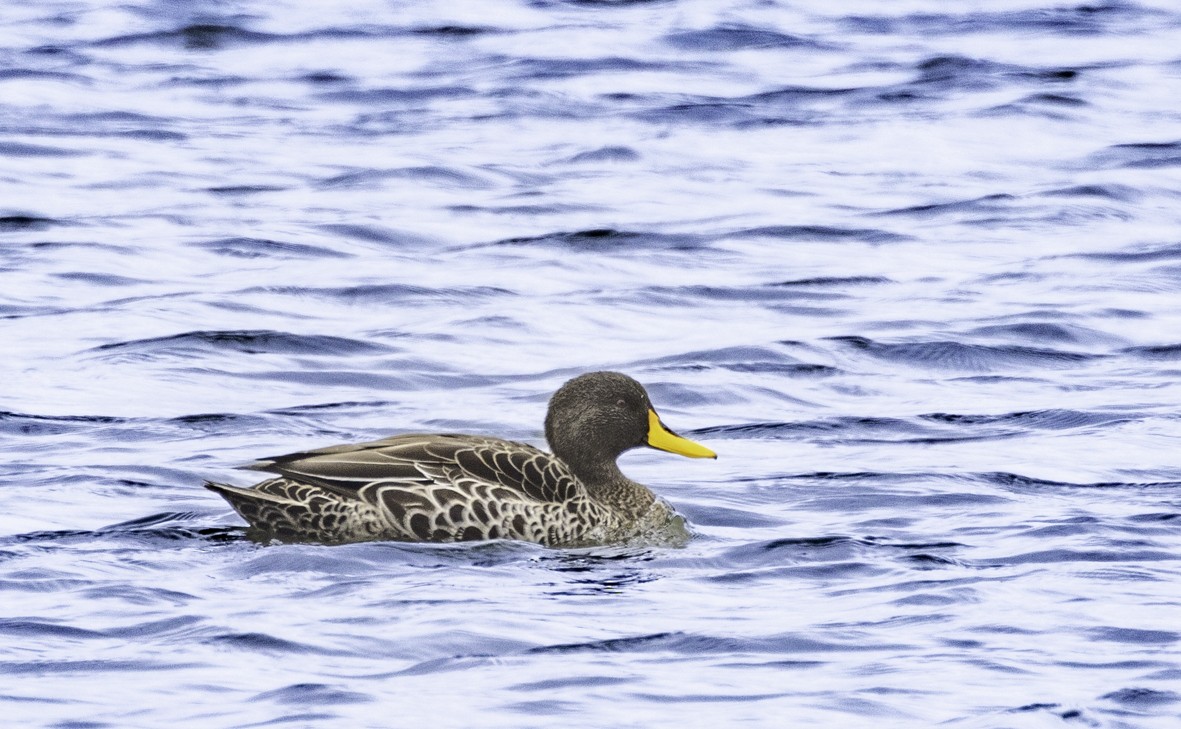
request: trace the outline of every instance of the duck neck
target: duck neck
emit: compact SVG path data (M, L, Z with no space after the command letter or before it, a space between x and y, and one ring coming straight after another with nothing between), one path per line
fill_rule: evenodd
M576 477L582 482L593 499L609 509L626 512L635 516L641 514L649 508L654 498L653 494L645 487L627 478L618 467L613 459L592 464L566 462Z

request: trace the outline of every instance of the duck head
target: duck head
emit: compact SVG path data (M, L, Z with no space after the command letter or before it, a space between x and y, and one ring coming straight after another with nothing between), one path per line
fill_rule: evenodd
M602 371L581 375L566 382L551 398L545 422L546 438L553 452L577 472L612 467L620 454L633 448L645 446L694 458L717 458L712 450L678 435L663 424L642 385L632 378L617 372Z

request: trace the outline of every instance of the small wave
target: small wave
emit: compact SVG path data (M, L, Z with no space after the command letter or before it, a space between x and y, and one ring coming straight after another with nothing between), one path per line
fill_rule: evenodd
M160 355L189 356L196 352L230 351L251 354L331 355L389 352L389 347L378 343L327 335L304 335L268 330L241 330L237 331L194 331L168 336L111 343L98 346L91 351L100 352L117 352L132 351Z
M151 637L184 635L190 633L192 628L202 623L202 618L190 615L184 615L176 617L131 624L126 626L111 628L104 631L105 636L119 638L140 640Z
M748 529L779 526L784 522L780 519L774 518L755 510L723 507L715 504L697 506L679 499L677 507L679 512L685 515L693 525Z
M149 528L110 527L97 530L63 530L28 532L4 538L3 541L21 544L35 544L59 542L82 542L105 541L114 538L152 544L163 542L193 542L226 543L246 541L245 529L238 527L201 527L174 525Z
M273 421L265 417L251 414L231 413L199 413L179 416L167 419L164 423L168 425L178 426L187 430L208 433L224 432L227 427L243 432L259 433L268 431L273 429Z
M568 78L609 72L613 73L635 71L657 71L674 69L677 65L658 61L646 61L622 57L603 57L601 58L522 58L512 62L513 76L519 80L528 79L542 80Z
M1110 146L1092 156L1091 162L1106 167L1118 167L1136 169L1155 169L1181 166L1181 141L1168 141L1119 144Z
M801 86L783 86L770 90L734 97L683 94L677 95L629 95L624 99L615 100L632 102L628 106L637 107L628 114L642 121L668 124L689 123L731 127L736 129L759 128L771 126L798 126L820 124L825 118L820 108L827 102L848 97L857 98L864 93L860 89ZM684 64L683 73L692 72L688 64Z
M782 86L769 90L735 98L736 100L751 105L765 108L769 110L774 107L785 108L795 107L804 102L830 100L856 94L860 90L855 88L800 86Z
M969 563L977 567L987 567L1029 565L1041 565L1065 563L1135 563L1170 562L1179 559L1176 555L1160 550L1120 548L1106 549L1053 549L1029 552L1004 557L979 560L973 560Z
M568 159L567 162L574 164L601 163L606 162L611 163L632 162L640 160L640 154L633 149L625 146L605 146L597 149L579 153Z
M354 410L359 411L376 410L380 411L388 409L396 403L390 401L380 400L372 401L343 401L306 404L274 409L266 411L270 414L283 415L289 416L293 415L297 416L311 414L326 410Z
M1140 22L1159 16L1160 12L1133 3L1117 2L1098 3L999 11L970 11L952 14L936 12L925 12L899 16L871 15L851 16L844 21L855 31L879 34L890 33L908 34L919 37L933 35L939 36L1005 32L1018 28L1070 36L1092 36L1107 33L1117 34Z
M646 104L643 109L631 113L632 117L641 121L664 125L676 125L695 124L728 127L739 129L767 126L791 126L815 123L815 113L801 109L763 109L740 100L722 99L706 97L694 97L662 106Z
M1112 183L1110 184L1100 184L1080 185L1045 191L1039 194L1043 196L1054 196L1069 197L1100 198L1123 202L1129 202L1137 200L1143 195L1142 191L1130 186Z
M1181 520L1181 513L1173 512L1154 512L1152 513L1138 514L1127 517L1128 521L1136 523L1148 523L1171 522Z
M742 362L738 363L722 363L717 366L723 369L736 372L785 375L791 377L824 377L836 375L844 372L838 368L820 364L808 363L751 362L750 362Z
M799 362L795 358L777 349L766 346L739 345L709 349L691 350L687 352L635 361L634 365L655 365L687 362L700 363L734 363L768 361L781 362Z
M432 388L454 389L484 386L497 382L496 378L473 374L469 375L447 372L445 364L437 363L426 372L422 371L423 363L417 360L414 368L407 368L417 374L386 374L365 370L330 369L317 371L284 369L253 372L227 372L222 376L251 381L272 382L303 385L311 389L337 387L408 392Z
M42 306L33 306L6 304L0 304L0 319L20 319L28 317L45 316L50 316L63 313L67 310L58 308Z
M323 180L318 184L325 188L357 187L372 188L387 180L409 180L414 182L435 185L443 188L473 190L491 189L495 185L484 177L453 169L437 166L414 167L383 169L365 169L339 174Z
M246 632L244 633L225 633L207 638L202 642L208 645L225 647L237 650L275 655L295 654L300 655L340 655L340 652L314 646L310 644L288 640L264 633L256 632Z
M1128 263L1170 261L1181 259L1181 244L1170 244L1161 246L1140 246L1138 250L1111 251L1070 254L1063 257L1077 258L1118 263Z
M1010 489L1076 488L1097 489L1176 487L1181 485L1181 481L1128 482L1124 481L1109 481L1085 483L1060 481L1037 478L1006 472L975 473L972 477L988 483Z
M741 654L745 653L762 654L799 653L882 650L888 647L899 647L851 642L847 644L818 640L810 637L794 634L785 634L764 638L742 638L713 636L673 631L577 643L547 645L531 649L529 653L548 653L567 654L571 653L634 652L644 653L663 652L692 655Z
M466 204L448 206L448 210L459 213L490 213L500 215L557 215L574 212L601 212L603 208L591 205L553 203L547 204L513 205L494 205L490 206ZM474 246L465 246L464 248L476 248L494 244L478 244Z
M913 563L944 564L957 563L954 558L938 553L962 549L965 545L953 541L921 542L882 539L877 537L859 538L839 536L780 538L749 543L727 550L725 563L732 566L733 571L725 575L714 577L715 581L745 581L765 579L770 576L763 573L766 568L774 568L779 576L791 575L804 577L872 572L887 569L881 564L882 558ZM869 559L870 554L880 556Z
M468 87L460 86L409 86L411 87L357 89L353 88L319 92L317 96L326 101L364 105L387 106L392 104L401 107L410 104L416 105L440 99L455 99L475 96L476 92ZM365 172L371 172L376 180L384 177L413 177L413 173L396 169L361 171L355 173L347 173L321 181L321 185L328 187L346 185L366 181ZM420 169L430 170L435 169L429 166L425 168L402 168L407 170ZM356 179L349 175L357 175ZM436 168L442 170L447 168Z
M1015 196L999 193L966 200L943 203L935 203L912 206L884 211L876 214L886 216L910 216L924 218L932 217L946 213L983 212L993 213L1005 209L1006 206L999 204L1015 200Z
M1025 429L1054 430L1065 430L1092 426L1121 424L1139 419L1140 415L1120 413L1106 413L1065 409L1044 409L1046 410L1021 411L998 414L973 414L933 413L917 416L921 419L961 427L992 426L1004 426Z
M235 26L208 24L194 24L170 31L156 31L115 36L95 42L96 47L114 47L147 43L167 45L179 44L188 49L212 50L226 47L232 44L256 43L273 39L274 35L249 31Z
M121 287L144 283L142 280L117 275L75 271L56 273L52 276L63 280L107 287Z
M697 302L701 300L739 301L766 303L808 301L835 301L849 298L846 294L834 292L820 291L807 287L784 287L775 285L726 287L720 286L694 285L677 287L657 286L644 287L628 293L629 298L638 297L647 302L669 305L683 305L688 301Z
M698 429L694 433L713 436L766 439L798 439L802 436L819 433L866 436L870 434L908 436L921 435L928 438L934 434L935 430L902 419L858 417L840 417L834 418L795 422L764 422L714 426Z
M62 660L16 661L2 663L5 674L12 675L43 675L76 674L86 675L92 678L98 676L127 676L147 673L202 668L208 664L203 662L180 662L173 659L165 661L141 660ZM88 722L79 726L79 729L94 729L95 724ZM68 722L57 726L71 726Z
M46 230L52 227L68 225L67 221L34 215L15 214L0 216L0 232L39 231Z
M183 141L189 138L187 134L173 129L177 124L177 119L170 117L163 117L123 111L70 113L61 115L61 120L71 135L76 134L88 137L103 138L115 138L150 141ZM97 189L121 189L127 182L121 178L116 178L109 181L94 182L93 186Z
M27 68L5 68L0 71L0 81L4 81L24 79L49 80L87 85L90 83L90 79L80 75L66 72ZM44 54L51 53L50 49L55 47L43 46L39 51ZM80 56L75 56L75 61L80 64L86 61Z
M321 246L247 237L231 237L199 242L194 245L216 254L230 257L250 259L259 258L349 258L349 254Z
M1154 709L1161 706L1181 702L1181 694L1171 691L1154 689L1142 687L1120 689L1100 696L1101 699L1111 701L1131 709L1137 710Z
M817 277L776 282L768 285L778 287L788 287L797 288L859 286L893 283L892 279L880 276L846 276L844 277Z
M1092 638L1096 640L1143 645L1170 645L1181 641L1181 632L1109 626L1108 627L1096 628L1088 631Z
M291 286L258 287L246 289L240 293L257 293L330 300L352 305L386 303L390 304L430 300L470 302L475 299L514 296L514 292L503 288L486 286L466 287L434 288L404 284L367 284L354 286L334 287L313 287Z
M465 39L480 36L506 32L501 29L490 26L483 26L448 24L443 25L416 26L409 31L412 35L421 36L426 36L443 39Z
M1119 351L1125 354L1130 354L1145 359L1163 361L1181 360L1181 343L1177 344L1129 347Z
M1076 107L1089 106L1089 102L1082 99L1077 96L1064 94L1052 93L1037 93L1025 97L1017 103L1020 104L1027 104L1046 105L1056 107Z
M986 325L970 330L971 335L1013 339L1035 343L1044 343L1049 341L1074 344L1110 341L1112 337L1096 330L1081 327L1048 322L1021 322L1010 324Z
M1013 71L1014 67L987 60L955 55L945 55L928 58L918 63L915 68L919 75L910 85L937 89L941 91L963 90L968 91L978 91L990 89L1000 84L1002 76Z
M779 32L774 30L749 26L731 24L703 30L677 31L664 36L664 42L675 48L691 51L706 51L710 52L761 49L807 48L819 48L823 45L813 40Z
M644 249L693 250L702 246L704 242L700 236L685 234L670 234L641 231L631 231L603 228L569 232L563 231L536 236L510 238L483 245L508 246L556 245L573 250L585 250L590 251L640 248Z
M256 31L235 25L211 22L190 24L175 29L118 35L94 41L90 44L99 48L132 46L145 44L175 47L197 51L213 51L236 47L278 43L297 43L321 39L363 39L386 35L397 35L412 32L408 29L371 26L360 28L346 28L326 27L304 32L287 34Z
M263 193L283 191L289 189L283 186L267 185L231 185L227 186L218 186L205 188L206 191L212 194L229 197L238 197Z
M125 423L129 420L108 416L50 416L4 411L0 411L0 432L24 435L56 435L89 429L96 425L107 425Z
M794 481L829 481L852 482L881 483L902 483L939 478L939 474L905 473L891 473L871 471L841 472L825 471L812 472L795 474L784 474L778 477L783 480Z
M18 636L25 638L37 636L71 639L71 640L101 638L107 637L104 633L45 621L14 619L0 620L0 635Z
M428 241L418 235L400 230L386 228L381 226L339 223L340 224L325 224L317 227L332 234L367 242L386 244L403 248L409 245L420 245Z
M0 142L0 156L19 157L68 157L86 155L86 151L65 148L14 142Z
M671 4L672 0L534 0L533 5L540 7L544 7L556 5L567 5L597 8L627 7L634 6Z
M123 531L136 530L190 519L195 515L191 512L170 512L158 513L110 525L95 532L114 531Z
M1024 115L1038 116L1057 121L1074 118L1068 113L1072 110L1080 110L1084 107L1089 107L1090 103L1079 97L1066 94L1052 93L1035 93L1011 102L990 107L979 112L979 116L1001 116ZM1079 211L1059 211L1057 219L1068 220L1070 215L1077 217L1084 214ZM1127 214L1120 211L1111 210L1109 215L1122 217Z
M297 76L296 79L302 81L315 85L335 85L355 81L354 77L340 72L323 70L325 71L315 71Z
M655 368L662 369L671 367L682 366L702 369L714 366L735 371L779 371L782 367L789 371L797 367L810 372L810 368L823 366L802 362L796 358L772 347L750 346L734 346L703 350L693 350L678 354L632 361L626 364L630 368Z
M897 363L927 368L983 372L1018 367L1066 367L1100 359L1102 355L1023 346L993 346L968 344L952 341L882 343L858 336L829 337L829 339L867 353L876 358Z
M283 704L322 706L365 703L375 700L370 695L324 684L314 683L298 683L256 694L250 701L271 701Z
M746 229L731 233L726 237L749 238L771 238L795 241L859 241L873 243L886 243L913 240L910 236L877 229L857 229L808 225L779 225Z
M572 676L519 683L512 686L512 690L531 692L549 692L556 689L572 688L581 689L629 684L633 680L629 677L613 676Z

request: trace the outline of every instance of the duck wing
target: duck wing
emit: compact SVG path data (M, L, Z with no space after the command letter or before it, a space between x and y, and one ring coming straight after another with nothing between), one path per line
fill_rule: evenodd
M336 446L268 458L249 464L245 468L276 473L294 481L315 485L338 494L376 503L404 500L412 495L420 499L428 499L442 506L449 502L488 497L545 504L567 503L579 496L583 489L562 461L530 445L501 439L467 435L409 434L365 443Z

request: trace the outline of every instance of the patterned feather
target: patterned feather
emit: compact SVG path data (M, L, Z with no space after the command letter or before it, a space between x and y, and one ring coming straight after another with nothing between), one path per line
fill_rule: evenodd
M222 494L246 520L284 540L342 542L378 539L445 542L504 538L563 545L602 542L610 530L610 516L560 460L527 444L476 436L411 434L360 444L307 451L257 461L246 468L280 474L250 490L210 482L208 487Z
M281 540L333 543L379 540L448 542L499 539L525 540L552 546L580 546L622 541L675 526L684 536L683 522L664 501L620 472L615 461L626 450L645 445L693 457L714 457L713 452L666 430L639 382L619 373L595 372L569 380L551 398L546 418L546 437L554 451L553 456L527 444L481 436L440 434L406 434L366 443L330 447L263 459L245 467L277 475L249 489L207 481L206 486L221 495L257 530Z

